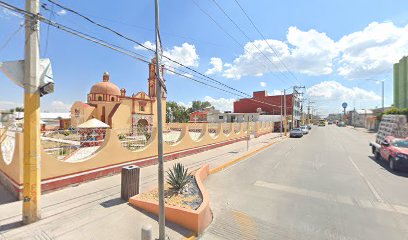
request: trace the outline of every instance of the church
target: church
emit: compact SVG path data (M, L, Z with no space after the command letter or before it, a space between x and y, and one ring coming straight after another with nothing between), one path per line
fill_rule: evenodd
M111 81L108 71L103 74L102 81L93 85L87 97L87 102L77 101L71 106L71 126L74 128L83 123L94 118L99 120L109 125L113 129L127 129L134 128L138 126L145 126L150 128L157 126L157 103L156 84L158 84L155 76L156 60L152 58L152 62L148 64L149 68L148 87L148 95L144 92L139 92L130 96L126 96L126 89L121 89ZM162 89L162 104L163 122L165 121L166 109L166 95ZM164 66L161 66L162 76L164 76Z

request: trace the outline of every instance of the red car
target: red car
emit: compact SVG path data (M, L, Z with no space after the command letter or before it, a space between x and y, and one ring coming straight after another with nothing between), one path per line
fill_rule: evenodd
M389 162L389 168L394 171L399 169L403 167L408 167L408 138L396 138L391 136L387 136L381 144L380 150L375 152L375 158L378 160L383 159Z

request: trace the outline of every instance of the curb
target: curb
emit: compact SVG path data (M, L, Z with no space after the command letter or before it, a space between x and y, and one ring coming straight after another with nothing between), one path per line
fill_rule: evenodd
M246 159L263 150L271 146L276 143L278 143L289 137L279 137L279 140L275 141L272 142L265 146L259 148L236 159L230 161L212 169L209 172L209 174L213 174L223 170L230 166L235 164Z

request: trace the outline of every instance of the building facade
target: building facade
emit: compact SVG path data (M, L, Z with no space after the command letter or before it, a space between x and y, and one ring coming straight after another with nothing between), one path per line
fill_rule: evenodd
M393 69L394 94L394 106L398 108L407 108L408 106L408 71L407 73L408 65L408 57L406 56L405 56L397 63L394 64Z
M148 94L144 92L139 92L130 96L126 95L126 89L120 88L111 82L109 73L104 72L102 81L93 85L87 97L87 103L79 101L75 102L71 108L71 124L74 128L90 119L95 118L107 124L112 128L121 129L125 129L134 128L140 126L145 126L152 127L156 126L157 102L156 86L157 82L155 75L155 58L149 65ZM164 91L162 91L162 106L163 122L165 121L166 101L166 96ZM164 67L162 66L162 75L164 72Z
M284 95L277 95L269 96L267 91L258 91L253 93L253 98L243 98L238 100L234 102L234 113L259 113L263 115L281 115L281 106L283 115ZM301 119L301 102L299 98L296 94L286 94L286 113L288 121L292 122L292 115L293 117L295 126L299 126Z

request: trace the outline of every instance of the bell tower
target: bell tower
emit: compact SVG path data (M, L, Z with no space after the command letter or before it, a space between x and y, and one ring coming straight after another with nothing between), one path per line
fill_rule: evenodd
M157 59L153 58L151 63L149 63L149 69L148 88L148 93L150 97L157 97L156 88L157 81L156 76L156 60ZM162 65L161 67L161 71L163 78L163 82L164 80L164 65Z

